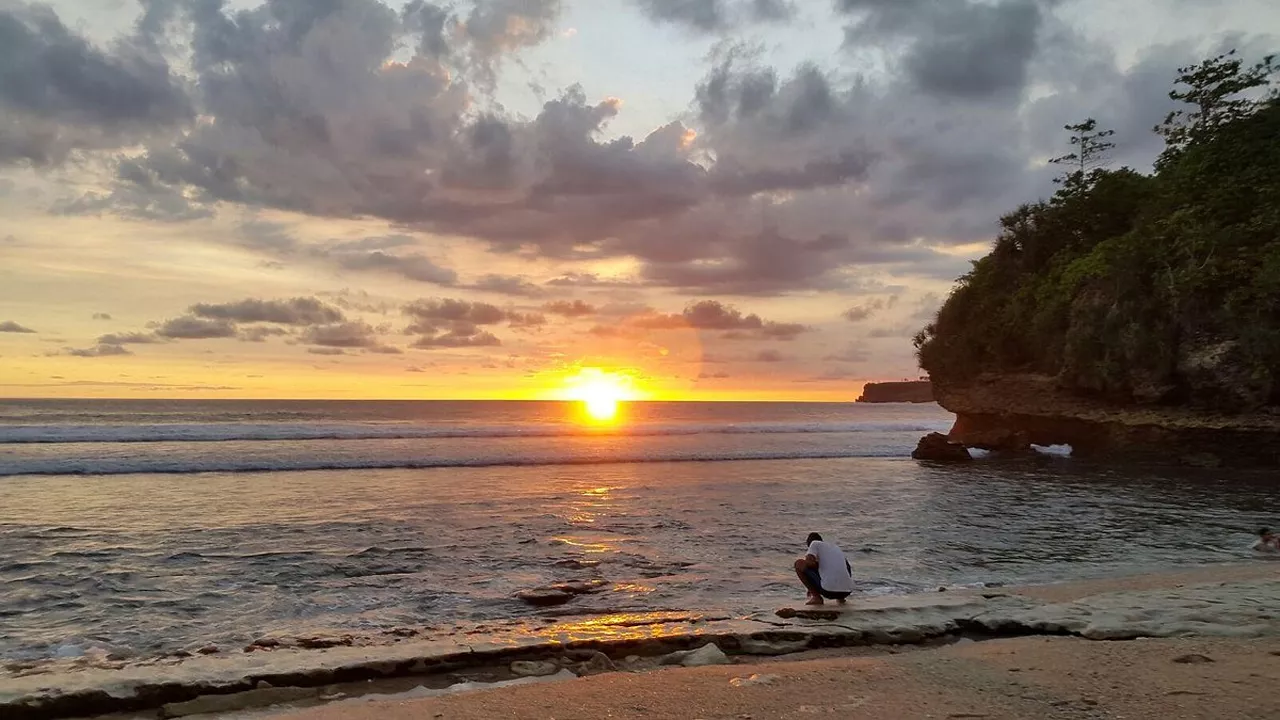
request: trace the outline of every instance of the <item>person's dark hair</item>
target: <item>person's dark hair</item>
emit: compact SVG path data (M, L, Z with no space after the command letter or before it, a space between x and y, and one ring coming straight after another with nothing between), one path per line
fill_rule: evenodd
M1264 528L1266 527L1259 529L1257 534L1260 536L1264 536L1272 534L1271 528Z
M815 532L811 532L808 536L806 542L806 546L811 544L816 541L822 541L822 537L819 533Z

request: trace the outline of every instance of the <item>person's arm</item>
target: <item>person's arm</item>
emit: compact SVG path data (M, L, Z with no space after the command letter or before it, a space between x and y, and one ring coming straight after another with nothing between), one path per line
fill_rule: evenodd
M818 559L813 549L813 543L809 547L804 559L806 568L818 570L819 566Z

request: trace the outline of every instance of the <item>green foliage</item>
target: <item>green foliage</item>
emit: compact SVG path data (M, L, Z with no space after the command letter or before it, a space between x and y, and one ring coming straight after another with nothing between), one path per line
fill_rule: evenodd
M1098 167L1109 145L1092 120L1069 128L1076 152L1061 159L1074 168L1051 201L1025 205L1004 217L991 254L975 262L931 323L914 338L921 366L939 381L962 380L983 371L1053 373L1067 389L1129 401L1200 404L1224 411L1245 411L1280 402L1280 101L1273 97L1245 100L1240 93L1264 88L1272 68L1270 58L1248 69L1230 53L1181 71L1173 97L1195 106L1195 111L1172 115L1160 129L1170 143L1154 175Z

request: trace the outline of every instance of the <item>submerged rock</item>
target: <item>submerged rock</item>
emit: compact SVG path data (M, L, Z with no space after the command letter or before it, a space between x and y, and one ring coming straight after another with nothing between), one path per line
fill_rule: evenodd
M522 677L538 677L554 675L561 669L556 663L548 661L513 661L510 666L510 671L515 675Z
M561 590L549 588L522 591L516 594L517 598L528 604L538 607L546 607L564 604L570 601L575 595Z
M952 442L946 435L935 432L925 436L920 440L916 448L912 453L913 459L946 462L961 462L973 460L971 454L963 445Z

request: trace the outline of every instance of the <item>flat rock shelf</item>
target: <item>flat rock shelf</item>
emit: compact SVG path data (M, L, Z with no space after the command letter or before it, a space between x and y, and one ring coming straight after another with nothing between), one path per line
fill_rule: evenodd
M629 616L547 628L540 632L471 644L450 640L408 640L392 646L356 647L341 645L310 650L291 646L234 655L210 655L119 667L25 674L19 669L0 677L0 715L9 720L35 720L154 710L159 717L174 716L163 711L203 697L258 693L264 704L291 701L303 695L296 688L319 688L339 683L442 674L482 666L506 666L516 661L544 661L571 653L606 656L595 663L607 672L613 658L626 668L622 658L663 656L682 651L703 650L710 644L731 658L735 655L780 655L818 648L916 644L964 636L987 638L1032 635L1070 635L1097 640L1121 640L1142 637L1268 637L1280 635L1280 579L1263 578L1100 593L1065 601L1041 600L1028 594L992 590L950 591L852 601L846 605L802 606L722 621L691 616L646 619Z

